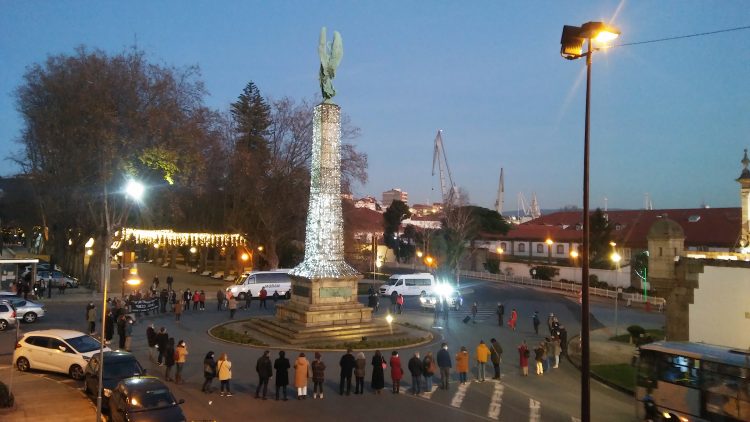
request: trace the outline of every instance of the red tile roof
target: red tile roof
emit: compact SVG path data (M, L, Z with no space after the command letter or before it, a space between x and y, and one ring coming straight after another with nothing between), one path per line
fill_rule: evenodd
M741 208L696 208L694 209L625 210L606 211L610 223L615 227L619 225L620 230L612 230L613 241L622 246L637 249L647 249L647 234L654 222L665 216L677 222L683 229L686 236L685 247L703 247L736 248L741 232ZM550 238L557 242L581 242L583 231L575 229L577 225L582 226L582 211L565 211L549 214L515 227L505 236L482 236L487 239L521 240L540 241Z

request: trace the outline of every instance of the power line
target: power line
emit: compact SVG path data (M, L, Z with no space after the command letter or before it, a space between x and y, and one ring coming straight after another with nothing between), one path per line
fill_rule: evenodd
M744 30L750 29L750 25L746 26L732 28L700 33L678 36L664 38L652 40L612 45L611 48L617 47L637 45L653 43L682 39L696 37L711 35L722 33Z

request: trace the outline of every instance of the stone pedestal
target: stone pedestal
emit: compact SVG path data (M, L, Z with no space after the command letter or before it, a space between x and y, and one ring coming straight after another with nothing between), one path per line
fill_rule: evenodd
M292 283L292 299L287 303L278 305L276 315L277 319L307 327L337 326L351 324L365 324L372 321L372 309L363 305L357 301L357 282L360 277L355 277L310 279L294 276Z

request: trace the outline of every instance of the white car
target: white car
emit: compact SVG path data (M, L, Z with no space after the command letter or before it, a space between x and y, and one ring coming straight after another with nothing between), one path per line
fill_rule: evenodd
M17 315L16 311L12 304L8 301L4 300L0 297L0 331L6 330L9 326L13 326L17 323L16 319Z
M39 318L45 315L44 305L43 304L24 299L11 292L0 292L0 300L7 300L16 308L17 318L22 320L27 323L33 323Z
M265 287L268 299L270 299L276 290L280 297L289 298L291 294L291 279L289 275L290 269L281 269L272 271L257 271L245 274L238 279L231 287L226 288L226 291L230 293L240 301L244 300L249 291L253 298L258 298L261 289Z
M386 283L380 286L379 290L380 296L390 296L400 294L404 296L424 296L432 293L438 284L433 275L429 273L416 273L412 274L393 274Z
M78 331L58 329L51 329L27 332L17 343L13 356L13 361L18 370L25 371L36 369L69 374L73 379L83 379L85 367L89 359L100 350L100 342L91 336ZM104 351L109 351L109 347L105 347Z

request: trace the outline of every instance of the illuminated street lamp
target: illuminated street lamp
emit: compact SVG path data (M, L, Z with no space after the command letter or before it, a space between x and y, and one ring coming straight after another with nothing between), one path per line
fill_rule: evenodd
M248 260L249 259L249 255L247 253L243 253L241 256L241 260L244 262Z
M615 251L611 254L610 258L616 267L616 272L615 274L616 278L615 283L616 287L615 304L615 312L614 316L615 322L615 338L618 334L619 323L618 325L618 303L619 295L622 290L619 286L619 277L621 256ZM614 248L614 242L610 242L610 246L611 244Z
M589 291L588 281L589 271L589 243L590 239L589 208L589 169L590 113L591 69L594 42L605 43L619 37L620 31L601 22L587 22L580 27L564 25L561 40L561 56L566 59L573 60L585 57L587 70L585 120L583 178L583 231L582 282L581 357L581 421L590 422L590 348ZM583 44L587 40L587 52L583 54Z
M436 260L432 257L433 256L427 255L424 260L428 268L432 268L433 264L436 264Z

